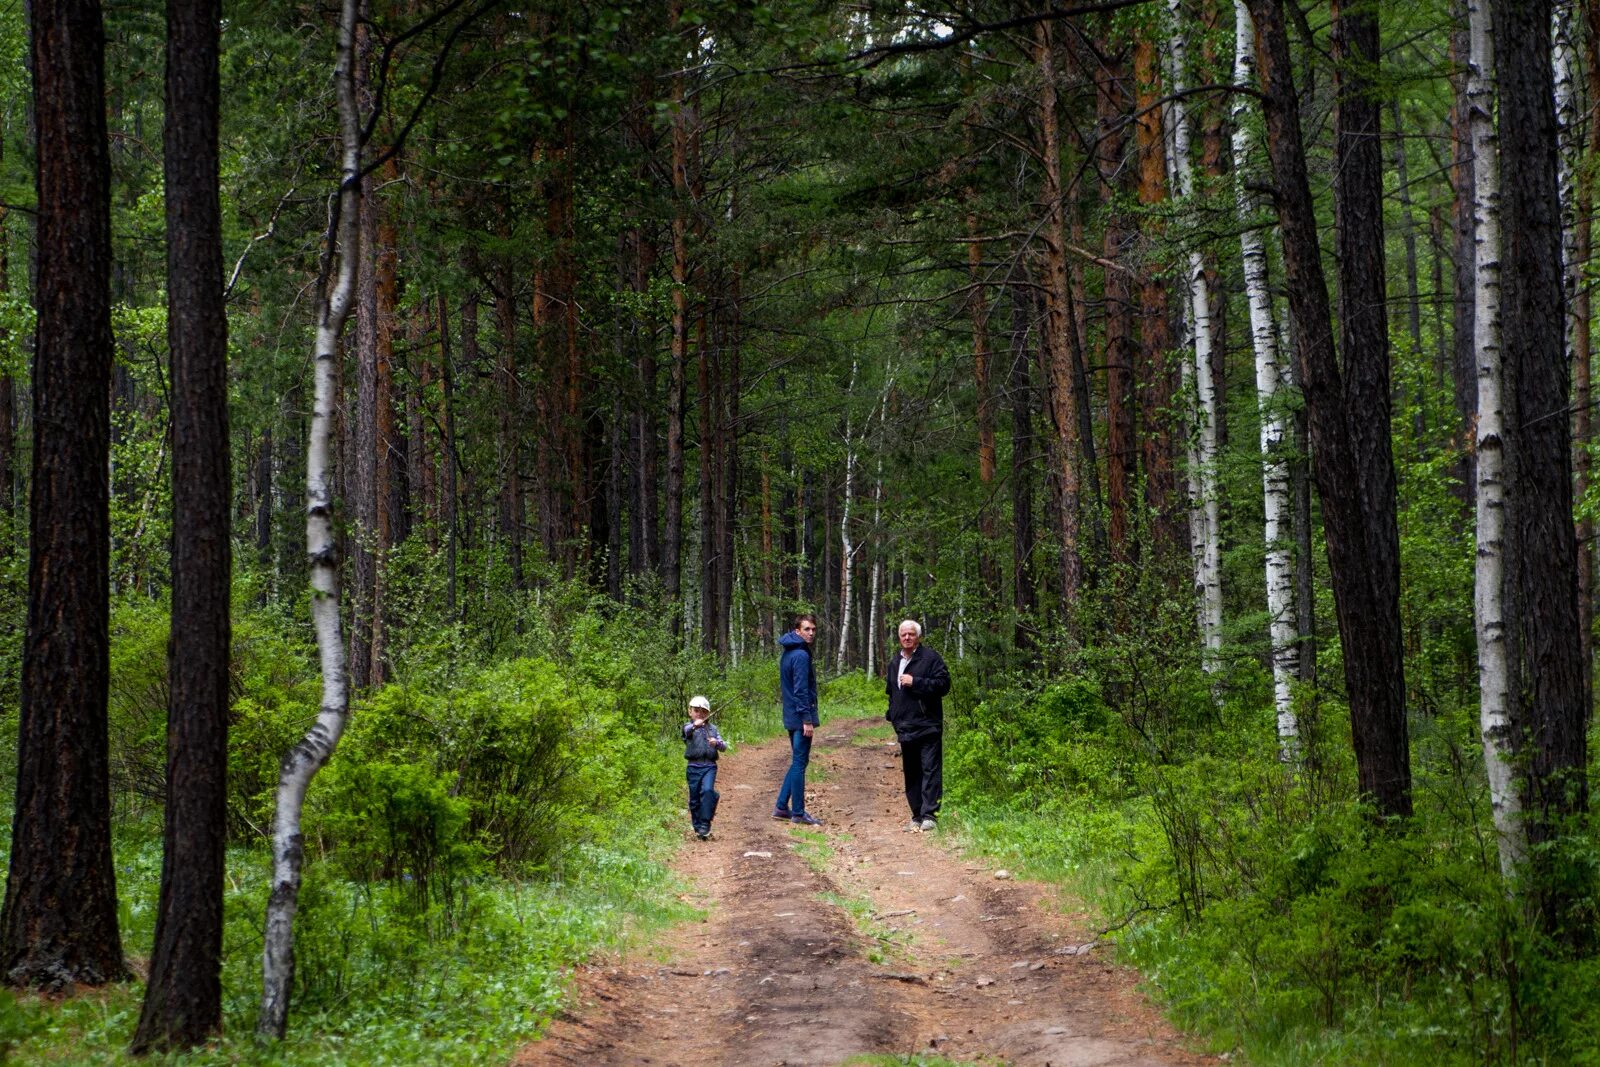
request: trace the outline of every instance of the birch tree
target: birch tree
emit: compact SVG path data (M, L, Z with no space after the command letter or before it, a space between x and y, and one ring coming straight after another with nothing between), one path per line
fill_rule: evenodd
M1261 206L1249 186L1252 179L1252 127L1248 113L1249 94L1241 92L1232 97L1234 183L1237 207L1241 222L1241 249L1255 363L1260 426L1259 437L1263 463L1265 573L1278 736L1282 758L1293 759L1298 749L1298 726L1292 703L1292 683L1299 673L1299 628L1295 597L1290 476L1287 454L1289 422L1280 394L1281 378L1276 328L1268 282L1267 252L1258 218ZM1244 0L1235 0L1235 50L1234 85L1251 89L1256 81L1254 32Z
M1503 388L1504 376L1499 342L1500 280L1499 156L1494 124L1494 39L1488 0L1468 0L1469 41L1466 94L1473 162L1472 173L1475 261L1473 324L1477 371L1476 476L1476 554L1474 608L1480 687L1480 728L1502 872L1508 876L1520 863L1526 851L1512 766L1514 746L1511 730L1508 632L1505 623L1505 472Z
M327 232L314 342L314 400L307 452L307 551L312 589L311 613L318 644L323 692L317 719L307 734L282 758L272 839L272 886L266 913L263 956L263 989L256 1032L263 1037L281 1039L285 1032L294 971L293 927L304 860L304 841L300 826L303 801L311 780L332 755L348 719L349 693L340 612L340 567L333 518L333 439L341 333L352 308L360 259L361 129L355 94L354 65L358 0L342 0L334 76L341 144L341 175Z
M1202 639L1204 666L1209 670L1217 669L1222 637L1222 601L1220 567L1220 517L1216 485L1217 423L1216 390L1212 373L1213 347L1212 303L1203 253L1198 244L1191 244L1187 261L1189 296L1187 323L1191 333L1192 361L1184 364L1185 393L1194 403L1189 431L1188 466L1191 546L1199 628ZM1168 52L1172 96L1171 109L1172 166L1175 195L1182 201L1196 194L1191 148L1192 124L1185 99L1188 57L1180 0L1168 0L1173 23Z

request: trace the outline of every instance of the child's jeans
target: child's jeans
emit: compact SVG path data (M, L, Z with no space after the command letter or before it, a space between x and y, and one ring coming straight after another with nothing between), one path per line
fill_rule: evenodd
M709 830L715 814L720 795L714 789L717 767L716 763L689 763L687 767L688 805L692 823L697 832Z

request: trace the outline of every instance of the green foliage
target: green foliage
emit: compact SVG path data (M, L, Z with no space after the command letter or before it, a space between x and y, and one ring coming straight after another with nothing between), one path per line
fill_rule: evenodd
M1543 935L1508 894L1500 877L1470 709L1429 721L1415 739L1418 815L1407 825L1385 825L1351 798L1349 756L1298 773L1279 761L1267 714L1243 701L1226 703L1209 729L1191 729L1189 750L1159 757L1088 681L1082 679L1033 692L1002 691L964 716L946 748L953 820L967 842L1013 867L1071 884L1104 911L1124 957L1140 968L1186 1026L1200 1030L1219 1048L1241 1048L1253 1063L1600 1063L1600 1036L1594 1016L1600 973L1592 957ZM1593 831L1562 840L1558 861L1578 900L1594 906ZM1328 755L1349 727L1338 707L1325 705L1312 743Z

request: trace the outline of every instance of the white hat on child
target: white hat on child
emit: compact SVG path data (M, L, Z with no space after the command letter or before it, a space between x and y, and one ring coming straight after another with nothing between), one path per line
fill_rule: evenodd
M691 698L688 703L688 707L710 710L711 706L709 699L702 695L696 695Z

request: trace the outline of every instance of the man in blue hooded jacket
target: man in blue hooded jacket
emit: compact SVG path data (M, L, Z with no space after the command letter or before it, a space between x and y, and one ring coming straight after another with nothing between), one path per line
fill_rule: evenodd
M793 629L777 641L783 650L780 662L780 686L784 726L789 734L792 758L778 795L772 817L804 825L819 825L820 821L806 811L804 793L805 777L815 728L819 725L816 677L810 650L817 631L816 617L803 612L795 617Z

